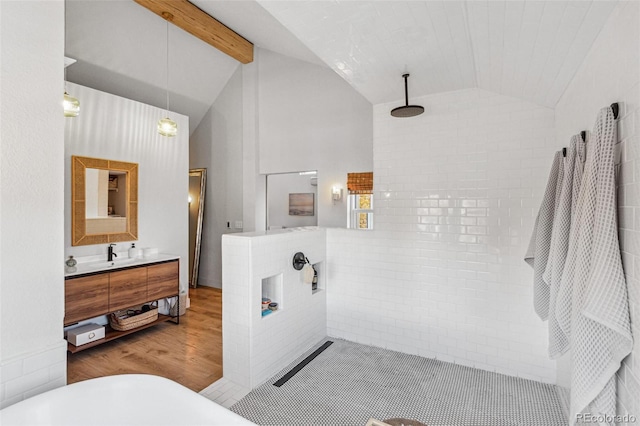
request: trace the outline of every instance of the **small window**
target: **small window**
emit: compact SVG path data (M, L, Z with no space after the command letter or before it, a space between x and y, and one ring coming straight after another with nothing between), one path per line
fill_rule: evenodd
M348 227L355 229L373 229L373 194L351 194L348 199L348 210L349 212Z
M347 186L349 192L348 201L348 228L357 229L373 229L373 172L366 172L364 173L348 173Z

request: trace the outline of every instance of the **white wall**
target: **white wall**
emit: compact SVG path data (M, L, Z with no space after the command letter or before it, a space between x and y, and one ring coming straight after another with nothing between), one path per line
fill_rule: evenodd
M243 217L244 231L247 232L266 229L266 177L259 174L259 144L258 113L258 83L259 67L258 54L261 49L254 49L254 62L242 66L243 104L243 136L242 140L243 154L242 168L243 172Z
M318 170L318 225L329 227L346 227L346 202L332 204L331 187L338 183L345 189L347 172L372 171L372 105L330 69L294 59L265 50L257 50L258 71L257 105L259 141L259 172L265 174L312 170Z
M2 62L0 69L0 142L0 265L0 408L41 392L64 385L66 381L66 344L61 333L64 311L63 242L63 190L64 120L61 104L63 92L63 2L38 1L22 2L2 2L0 6L0 55Z
M636 2L620 2L594 44L580 69L558 103L556 109L556 139L559 146L568 144L570 137L582 130L592 130L598 111L614 102L619 102L618 134L620 158L618 202L619 206L619 234L630 301L632 329L636 342L640 340L640 146L640 4ZM640 411L640 353L637 343L632 355L626 359L618 374L618 415L628 413L638 415ZM559 385L570 387L570 356L566 355L559 364Z
M328 289L328 331L331 336L503 373L548 382L555 382L555 363L547 357L547 326L533 313L532 270L523 260L554 154L554 117L551 109L479 89L474 89L413 99L414 103L426 107L423 115L406 119L392 118L389 112L398 102L374 106L374 163L375 229L371 231L329 229L327 233Z
M317 206L318 225L346 227L346 202L331 203L331 187L336 183L346 188L346 173L372 170L372 105L332 71L326 68L257 48L254 62L239 67L191 137L190 167L208 167L209 178L199 284L221 287L220 237L228 232L266 230L266 174L318 169ZM235 220L243 220L243 229L234 229ZM227 229L226 223L231 222L231 229Z
M83 156L138 163L138 239L135 243L137 247L157 247L161 253L180 255L180 289L186 289L188 285L188 127L188 117L171 112L170 116L178 125L178 135L170 139L157 133L157 121L166 115L165 110L68 82L67 91L79 99L81 107L80 115L72 120L66 120L65 133L65 154L63 162L65 171L64 204L64 225L65 256L72 255L76 257L103 254L106 260L107 245L71 246L71 155ZM130 242L117 243L116 252L123 252L120 256L126 257ZM62 256L57 261L63 266Z
M243 182L242 155L243 121L242 112L243 105L242 70L239 66L191 136L190 145L190 168L206 168L208 177L206 190L202 240L198 284L222 288L221 236L226 233L243 231L235 228L235 221L243 221ZM227 222L231 224L227 229Z

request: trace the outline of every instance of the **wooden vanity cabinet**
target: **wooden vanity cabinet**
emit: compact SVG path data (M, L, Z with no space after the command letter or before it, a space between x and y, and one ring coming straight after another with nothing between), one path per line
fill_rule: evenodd
M109 274L97 275L77 278L65 281L65 310L64 325L72 324L77 322L94 316L94 312L108 312L109 306Z
M147 271L148 267L138 267L109 273L109 312L125 309L133 306L142 304L150 300L148 294ZM174 286L174 295L175 293L175 284Z
M93 273L89 275L65 278L65 312L64 325L67 326L82 321L158 300L179 295L179 259L141 266L137 266L116 270ZM179 325L179 318L159 314L157 320L149 324L128 331L117 331L106 325L105 338L80 346L68 345L68 350L73 353L98 345L117 338L171 319Z
M171 262L156 265L152 265L147 268L147 284L148 298L154 300L176 295L176 285L179 274L179 266L178 262Z

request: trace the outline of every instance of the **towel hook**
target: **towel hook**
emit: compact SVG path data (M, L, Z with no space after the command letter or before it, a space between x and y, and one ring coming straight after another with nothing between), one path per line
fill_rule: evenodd
M586 142L586 131L581 131L580 134L581 137L584 142Z
M615 119L619 118L618 117L619 111L619 107L618 103L612 103L610 106L612 110L614 118Z
M293 268L297 270L301 270L308 261L305 255L301 252L296 252L293 258Z

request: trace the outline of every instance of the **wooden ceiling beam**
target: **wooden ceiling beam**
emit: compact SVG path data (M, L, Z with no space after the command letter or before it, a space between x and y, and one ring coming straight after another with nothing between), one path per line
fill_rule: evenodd
M253 44L187 0L134 0L135 2L148 9L170 22L244 64L253 62Z

